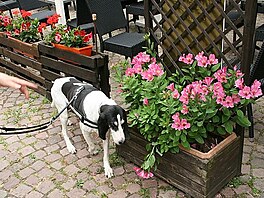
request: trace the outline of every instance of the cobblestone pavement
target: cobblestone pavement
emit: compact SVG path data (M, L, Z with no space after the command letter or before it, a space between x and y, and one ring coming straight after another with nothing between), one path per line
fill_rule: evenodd
M55 198L66 197L75 198L86 197L90 198L97 197L121 198L128 197L132 198L141 197L162 197L166 198L179 197L189 197L187 195L159 179L155 177L148 180L143 180L137 177L133 170L133 164L126 162L115 154L115 145L111 143L111 162L115 175L112 179L108 179L104 176L102 164L102 146L96 133L94 134L94 138L98 140L97 146L100 152L95 156L90 156L85 142L81 134L76 117L72 115L70 119L73 123L69 128L70 136L77 150L77 154L71 154L67 151L65 143L60 133L61 129L58 120L46 130L29 134L8 136L0 136L0 198L11 198L16 197L37 198L46 197ZM255 140L252 144L246 137L245 140L242 170L242 176L236 178L215 197L264 197L264 121L263 99L259 99L254 107L255 125ZM15 126L32 125L42 123L49 120L51 116L56 113L55 109L51 108L48 100L35 92L31 92L31 99L26 101L19 91L6 88L0 88L0 125ZM110 67L118 62L122 58L117 55L109 54L109 59L111 60ZM113 88L113 96L119 102L119 98L115 95L115 89Z

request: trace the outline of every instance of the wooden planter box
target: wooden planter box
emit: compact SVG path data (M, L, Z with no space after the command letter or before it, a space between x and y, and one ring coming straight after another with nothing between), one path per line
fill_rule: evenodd
M182 149L178 154L167 153L162 157L160 159L160 163L154 174L179 189L196 198L210 198L215 196L232 178L240 173L240 150L241 138L234 135L226 139L208 153L204 155L202 153L193 155L193 153L198 153L193 148L191 152ZM139 166L142 164L144 157L147 153L145 146L147 143L143 136L134 130L130 129L131 139L124 144L117 147L117 153L127 160L134 163ZM202 158L198 156L202 156Z
M100 53L96 54L93 50L91 56L86 56L50 46L43 43L43 42L38 45L39 46L40 60L43 66L43 70L42 74L45 79L45 85L47 89L47 96L50 100L50 90L52 86L52 82L57 78L60 78L66 76L73 76L81 80L92 84L96 87L101 89L106 95L110 95L109 75L108 64L109 60L107 55Z
M0 36L0 71L28 80L33 81L39 85L36 91L41 94L45 95L46 91L44 84L45 82L44 78L41 76L42 72L42 66L39 60L38 43L31 44L23 42L19 40L12 38L7 37L5 34L1 33Z

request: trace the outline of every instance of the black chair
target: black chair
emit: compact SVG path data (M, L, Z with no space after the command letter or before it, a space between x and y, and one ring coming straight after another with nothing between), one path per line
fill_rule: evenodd
M260 81L261 83L261 87L263 95L264 93L264 42L263 42L256 59L254 63L251 67L250 72L250 84L252 84L256 79ZM249 104L247 108L248 117L251 123L251 127L249 129L249 135L250 141L253 141L254 135L254 124L253 117L252 104Z
M89 8L85 1L86 0L77 0L76 3L76 18L68 20L67 23L68 26L72 28L80 27L81 30L85 30L87 33L94 32L94 26L91 13Z
M139 0L120 0L121 4L123 9L126 8L127 5L137 2Z
M33 19L37 18L40 22L46 22L48 17L53 15L54 13L55 15L55 11L51 10L51 4L38 0L17 0L18 4L19 4L19 8L20 10L24 10L28 11L39 10L35 12L33 12L31 18Z
M105 50L120 54L131 58L140 52L144 50L142 47L145 46L144 34L133 32L134 33L123 32L113 35L112 32L116 30L119 30L123 28L128 28L124 13L120 1L114 0L86 0L87 3L90 9L91 13L95 13L97 17L96 21L96 25L97 31L100 41L100 47L102 52ZM102 37L108 33L109 38Z
M6 11L8 10L11 17L12 17L12 12L11 10L15 8L18 8L19 6L16 0L8 0L4 1L2 0L0 3L0 11Z

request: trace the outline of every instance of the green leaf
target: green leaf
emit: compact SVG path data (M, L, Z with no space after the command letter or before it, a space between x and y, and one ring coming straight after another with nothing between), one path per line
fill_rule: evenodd
M251 126L251 123L246 116L240 117L238 115L237 119L239 120L237 120L239 125L243 127L247 127Z
M221 66L219 62L218 64L217 64L213 66L212 67L211 69L213 72L217 71L220 67Z
M232 121L228 121L224 123L225 130L229 133L232 133L233 131L233 122Z
M181 137L182 142L185 142L186 140L186 135L184 134L182 134Z
M204 139L199 135L198 134L195 138L196 141L201 144L204 144Z
M226 133L225 129L221 126L217 127L217 132L221 135L225 135Z

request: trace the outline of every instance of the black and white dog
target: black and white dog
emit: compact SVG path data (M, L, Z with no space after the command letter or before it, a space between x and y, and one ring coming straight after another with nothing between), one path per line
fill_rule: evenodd
M52 102L51 106L56 107L59 113L63 109L74 96L76 96L70 106L77 116L81 119L80 124L80 128L85 139L89 147L90 154L96 154L95 146L90 136L91 132L96 128L98 128L99 136L103 141L103 148L104 152L103 161L105 175L109 178L114 175L109 163L109 143L110 133L111 133L114 143L118 145L124 143L129 136L128 131L126 115L125 110L118 106L114 100L110 99L101 91L97 89L90 84L82 82L73 77L66 77L64 78L60 78L55 80L51 90ZM75 153L76 149L72 144L67 134L68 113L66 109L60 116L60 119L62 127L62 134L66 143L67 148L70 153ZM110 129L109 133L106 132Z

